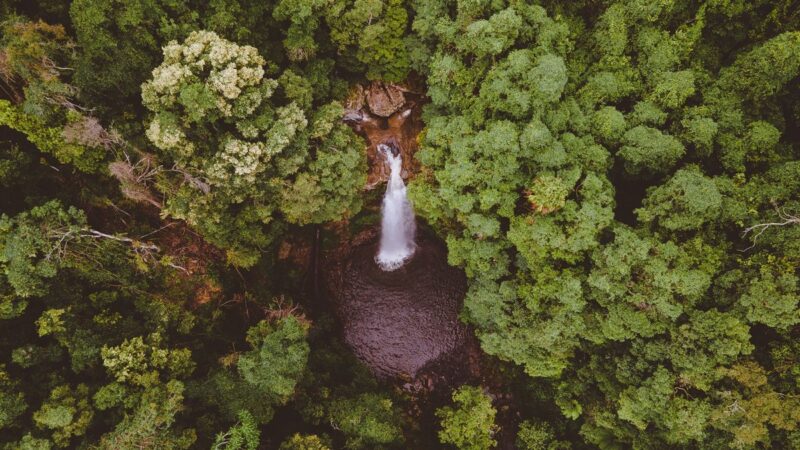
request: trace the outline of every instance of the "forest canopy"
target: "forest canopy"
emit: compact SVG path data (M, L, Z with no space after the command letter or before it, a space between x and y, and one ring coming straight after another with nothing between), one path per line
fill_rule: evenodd
M800 448L800 5L791 0L577 0L213 0L0 0L0 449L100 448L105 449L387 449L398 448L518 449ZM446 244L448 263L463 270L468 286L460 316L494 370L478 382L454 386L434 399L435 411L421 413L404 383L378 379L342 344L339 326L315 286L316 268L298 262L349 246L363 228L379 226L380 199L367 186L372 162L367 143L346 121L355 91L373 83L414 92L424 124L407 178L409 197L424 228Z

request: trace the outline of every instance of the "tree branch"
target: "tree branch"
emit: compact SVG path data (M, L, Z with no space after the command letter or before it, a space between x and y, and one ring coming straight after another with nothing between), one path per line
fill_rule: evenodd
M781 227L800 223L800 216L787 212L786 208L780 208L775 205L775 210L778 214L778 218L782 221L769 222L761 223L753 225L745 229L742 234L743 238L752 233L753 236L751 245L742 251L746 251L752 249L756 244L759 237L770 228L775 227Z

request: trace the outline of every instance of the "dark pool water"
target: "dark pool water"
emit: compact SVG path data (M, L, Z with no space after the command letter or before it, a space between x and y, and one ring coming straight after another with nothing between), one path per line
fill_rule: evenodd
M377 242L366 244L354 249L342 266L334 297L336 311L342 325L344 339L358 357L368 365L378 376L413 378L424 368L439 360L444 359L463 348L468 338L468 329L458 318L466 288L466 280L462 271L447 264L446 248L441 242L421 235L417 241L418 248L413 258L402 267L386 273L376 265L374 258L377 251Z

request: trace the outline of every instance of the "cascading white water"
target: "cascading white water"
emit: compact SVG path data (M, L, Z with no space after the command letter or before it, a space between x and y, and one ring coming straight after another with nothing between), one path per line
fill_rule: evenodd
M385 271L391 271L400 267L413 255L416 248L415 240L416 224L414 213L406 193L406 187L401 176L402 164L402 159L399 153L395 155L390 147L379 143L378 148L387 158L391 171L382 206L382 213L381 236L379 251L375 259L378 265Z

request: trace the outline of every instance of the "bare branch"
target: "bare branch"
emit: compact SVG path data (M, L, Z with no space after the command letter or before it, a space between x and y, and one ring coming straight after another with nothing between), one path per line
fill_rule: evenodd
M122 143L122 139L116 134L108 131L102 126L97 118L90 116L83 116L80 120L70 123L63 129L62 134L66 142L91 147L101 147L107 150L113 149L111 148Z
M129 154L124 151L125 160L115 161L109 165L109 170L112 175L119 180L122 193L127 197L135 201L149 203L161 210L163 206L156 198L151 188L157 175L164 170L161 166L156 164L155 160L152 156L145 154L137 161L133 163Z
M155 230L140 236L140 239L144 239L146 237L150 236L159 232L165 229L178 224L180 222L170 222L165 225Z
M191 174L187 171L176 165L172 167L171 171L177 172L183 175L185 180L200 190L205 194L208 194L210 191L210 185L204 180Z
M756 244L760 236L769 229L775 227L782 227L794 224L800 224L800 217L795 213L789 213L786 208L780 208L774 205L774 207L780 221L760 223L749 227L744 230L742 234L743 239L752 233L752 245L742 250L745 251L752 249Z
M173 263L169 262L167 262L166 265L175 269L180 270L187 274L189 274L189 272L185 267L177 265Z
M158 260L157 256L161 251L160 247L152 243L147 242L121 235L114 235L106 233L93 229L72 229L61 228L57 229L49 230L48 235L56 241L44 258L48 260L55 258L59 260L63 259L70 253L74 255L82 255L80 248L70 249L70 244L80 239L85 240L81 243L85 249L87 245L98 245L92 244L92 240L109 240L121 243L127 245L131 250L135 254L148 264L156 264ZM189 274L189 271L184 267L174 263L168 258L162 258L161 263L165 265ZM89 255L83 255L87 260Z

